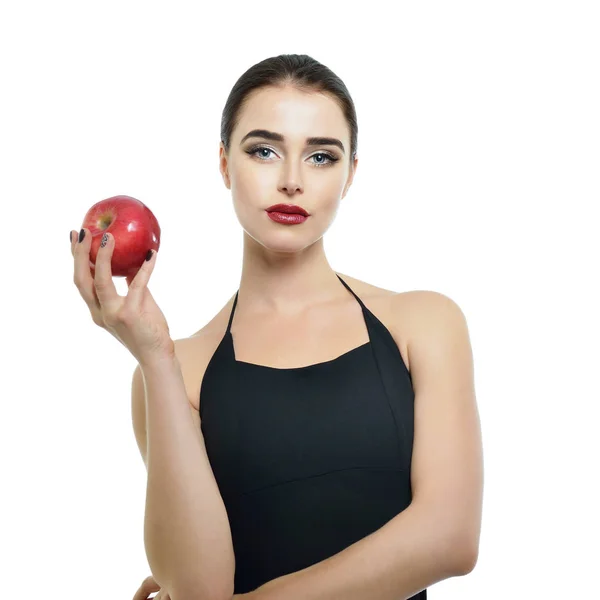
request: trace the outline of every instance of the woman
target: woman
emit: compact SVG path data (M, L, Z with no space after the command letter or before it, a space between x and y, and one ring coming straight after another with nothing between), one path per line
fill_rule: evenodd
M223 112L219 167L245 234L240 288L217 315L193 337L172 342L166 321L146 286L156 261L153 256L130 281L127 298L117 297L110 274L111 236L98 255L95 282L88 271L85 230L74 247L76 280L98 323L110 330L138 359L132 392L136 437L148 468L145 541L151 572L134 597L139 600L160 589L158 598L269 598L426 599L426 588L437 581L471 572L476 561L479 533L482 474L470 347L464 317L454 302L439 293L419 291L396 293L335 272L324 254L323 239L357 172L357 123L354 104L343 82L325 66L306 55L281 55L255 64L234 85Z

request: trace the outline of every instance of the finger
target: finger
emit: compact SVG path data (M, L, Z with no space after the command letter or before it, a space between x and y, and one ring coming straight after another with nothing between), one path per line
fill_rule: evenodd
M147 600L148 595L152 593L160 591L160 585L156 582L152 576L148 576L142 583L139 589L137 590L133 600Z
M140 308L144 293L156 262L157 252L154 250L150 250L147 256L147 259L151 251L152 253L148 261L146 259L129 285L129 287L126 301L132 309L136 310Z
M114 249L114 237L110 234L105 232L96 256L94 282L95 289L102 309L109 312L118 305L120 297L118 294L112 278L111 261Z
M80 243L79 240L82 234L76 232L72 237L72 253L74 257L74 275L73 280L81 295L92 313L99 311L101 307L98 300L94 286L94 281L90 269L90 262L89 255L91 244L91 235L88 229L83 229L85 235Z

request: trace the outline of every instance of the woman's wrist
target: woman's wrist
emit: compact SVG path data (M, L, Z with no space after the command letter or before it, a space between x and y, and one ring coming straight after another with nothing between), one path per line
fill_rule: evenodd
M149 369L163 368L172 366L177 360L174 344L173 345L164 349L165 350L158 351L148 356L138 360L138 362L142 371L146 371Z

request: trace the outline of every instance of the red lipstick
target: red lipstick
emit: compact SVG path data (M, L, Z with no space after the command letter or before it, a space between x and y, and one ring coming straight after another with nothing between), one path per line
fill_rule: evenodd
M276 204L266 209L268 213L273 211L290 214L299 214L305 216L309 216L309 212L308 214L302 207L296 205L282 204Z
M266 209L269 217L276 222L286 224L298 224L303 222L308 218L309 213L301 207L296 205L282 204L276 204Z

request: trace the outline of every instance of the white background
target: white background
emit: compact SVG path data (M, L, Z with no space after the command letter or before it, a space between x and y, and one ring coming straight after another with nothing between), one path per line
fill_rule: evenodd
M5 2L0 10L0 191L2 218L1 509L1 598L129 599L149 572L143 542L146 472L131 429L130 384L136 360L118 341L95 325L73 282L73 263L67 239L93 203L116 194L130 194L151 207L162 227L161 247L149 288L168 319L173 339L190 336L211 319L237 289L241 271L242 231L218 168L221 111L236 79L256 62L281 53L310 54L343 78L355 102L359 120L359 171L325 239L327 257L335 270L394 291L433 289L455 300L467 316L475 360L476 390L482 425L485 468L484 507L479 560L473 573L429 587L431 599L600 598L593 575L598 566L598 445L599 363L598 224L600 145L600 23L595 2L549 1L370 3L265 3L103 2ZM114 279L119 291L126 294L125 279Z

